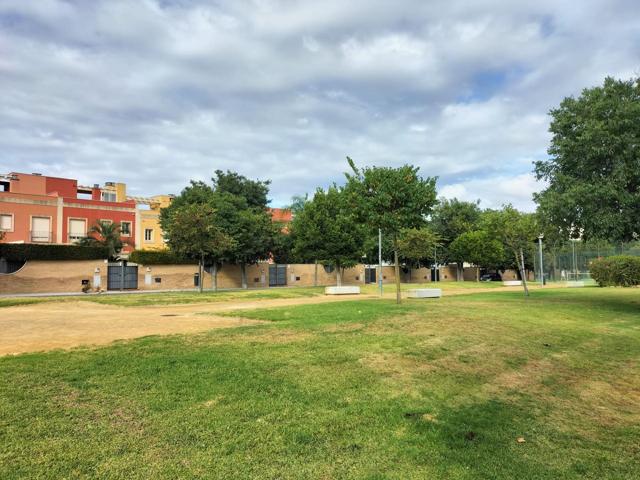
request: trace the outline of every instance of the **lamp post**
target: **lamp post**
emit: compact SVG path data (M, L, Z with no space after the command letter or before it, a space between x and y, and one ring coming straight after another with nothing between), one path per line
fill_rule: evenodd
M382 264L382 232L379 227L378 244L378 257L379 262L378 269L379 270L378 275L379 293L381 298L383 295L383 287Z
M543 248L542 243L544 235L540 234L538 237L539 245L539 257L540 279L540 285L544 287L544 279L543 258Z

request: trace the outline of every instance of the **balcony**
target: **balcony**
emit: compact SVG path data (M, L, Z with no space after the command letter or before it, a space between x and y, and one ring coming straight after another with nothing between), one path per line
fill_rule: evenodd
M40 231L32 231L31 230L30 235L31 242L36 243L51 243L52 241L52 232Z

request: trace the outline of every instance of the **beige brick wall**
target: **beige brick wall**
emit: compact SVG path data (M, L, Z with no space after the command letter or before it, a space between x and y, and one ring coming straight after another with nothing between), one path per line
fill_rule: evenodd
M107 264L103 261L90 260L88 261L29 261L18 271L11 274L0 274L0 294L31 293L69 293L82 291L82 280L89 280L93 286L95 270L99 268L102 288L106 289Z

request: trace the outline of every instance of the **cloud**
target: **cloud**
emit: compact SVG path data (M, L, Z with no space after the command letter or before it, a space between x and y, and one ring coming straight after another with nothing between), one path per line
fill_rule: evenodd
M187 1L149 0L99 0L92 2L53 0L6 0L0 4L0 171L33 171L76 178L88 184L112 180L125 181L134 194L177 193L191 178L207 180L217 168L236 170L247 176L272 179L273 204L285 204L291 196L342 180L348 154L360 164L395 165L410 163L420 166L423 175L438 176L441 195L481 200L486 207L509 202L523 209L532 209L531 193L539 188L530 173L532 160L545 158L549 140L547 112L564 97L601 82L606 74L626 78L638 73L638 3L630 0L588 0L580 7L549 0L528 3L485 0L471 3L406 0L384 2L327 0L321 4L286 0Z

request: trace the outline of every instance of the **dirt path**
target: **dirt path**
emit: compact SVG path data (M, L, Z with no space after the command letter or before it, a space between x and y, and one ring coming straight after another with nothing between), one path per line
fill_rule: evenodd
M127 307L98 304L86 301L68 302L53 302L2 308L0 312L0 355L73 348L78 346L105 345L117 340L138 338L143 336L201 332L214 329L253 325L263 322L240 318L221 316L215 314L240 310L359 300L376 299L377 295L361 295L356 297L328 297L324 296L284 299L267 299L248 301L236 300L212 303ZM507 288L466 289L443 291L444 296L501 291L514 291L513 287ZM392 298L395 294L389 293L384 298Z

